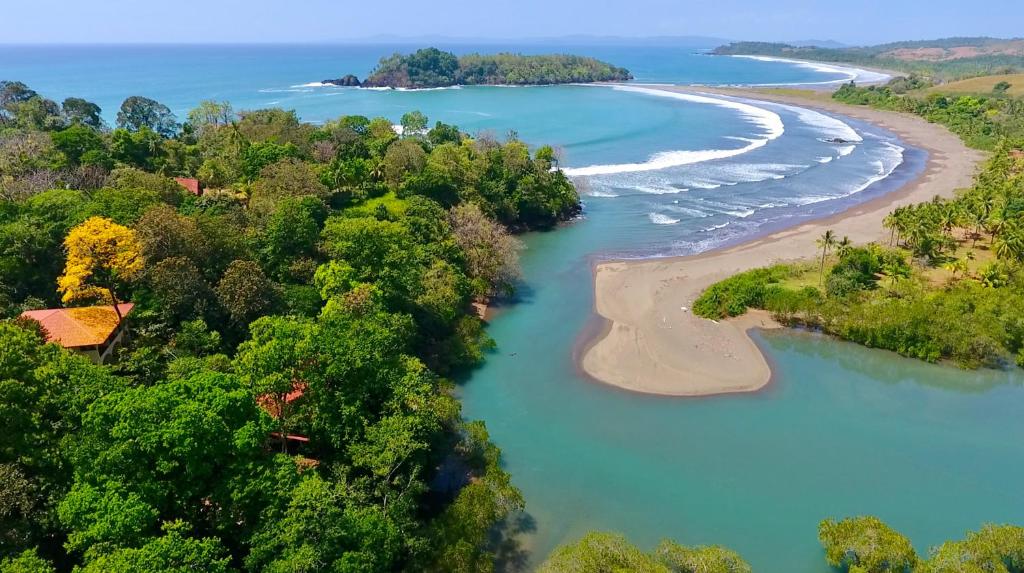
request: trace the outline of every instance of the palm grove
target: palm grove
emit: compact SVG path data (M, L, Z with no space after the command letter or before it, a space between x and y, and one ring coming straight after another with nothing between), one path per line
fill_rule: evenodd
M205 102L182 123L162 104L139 96L125 99L113 130L105 126L99 106L74 97L57 104L16 81L0 84L0 308L8 319L0 324L0 463L0 571L479 571L491 568L494 525L523 505L481 423L462 420L447 377L478 363L490 343L470 302L510 294L516 283L518 243L511 231L548 228L579 212L577 191L557 169L550 147L532 151L514 138L471 137L441 122L430 128L418 112L405 115L401 137L387 120L348 116L315 127L280 109L235 113L227 103ZM99 366L44 339L37 323L15 318L25 309L132 301L131 339L111 365ZM198 177L208 189L199 196L188 192L170 176Z

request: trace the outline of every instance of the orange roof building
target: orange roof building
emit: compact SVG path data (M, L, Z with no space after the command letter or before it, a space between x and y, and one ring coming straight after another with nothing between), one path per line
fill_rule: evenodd
M175 181L190 193L197 196L201 196L203 192L202 186L199 180L192 178L176 177Z
M87 307L36 310L22 312L21 317L37 321L42 327L48 342L52 342L90 357L95 362L101 364L106 361L123 338L125 330L124 320L119 321L118 314L112 306ZM134 307L134 303L122 303L117 305L121 316L126 317Z

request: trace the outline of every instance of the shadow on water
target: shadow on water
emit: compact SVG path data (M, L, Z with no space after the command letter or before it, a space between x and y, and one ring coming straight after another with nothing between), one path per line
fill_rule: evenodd
M536 532L537 524L533 516L526 512L518 512L500 523L492 530L489 542L489 549L495 556L495 573L516 573L531 570L531 553L524 542L526 537Z

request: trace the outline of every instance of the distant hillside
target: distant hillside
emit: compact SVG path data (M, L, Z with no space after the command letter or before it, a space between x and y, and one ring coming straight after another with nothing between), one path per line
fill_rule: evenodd
M592 58L572 55L551 55L529 56L505 53L493 55L474 54L458 57L451 53L428 47L407 55L398 54L382 59L377 67L362 84L366 87L421 88L447 87L457 85L541 85L631 80L632 76L628 70Z
M994 95L1004 95L1013 97L1024 96L1024 74L1009 74L1007 75L996 75L972 78L944 84L940 86L936 86L928 89L929 93Z
M799 46L790 44L755 42L738 42L716 48L713 53L719 55L762 55L851 64L889 69L932 77L939 80L947 81L979 76L1024 71L1024 39L979 38L950 38L935 40L898 42L866 47L831 48Z

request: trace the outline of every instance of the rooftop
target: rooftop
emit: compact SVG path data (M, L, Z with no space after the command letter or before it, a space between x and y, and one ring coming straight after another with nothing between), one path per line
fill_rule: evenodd
M79 348L104 344L118 328L118 318L112 306L95 306L89 307L50 309L26 311L21 314L22 317L35 320L40 323L49 342L55 342L66 348ZM127 316L134 307L134 303L120 303L118 308L122 316Z

